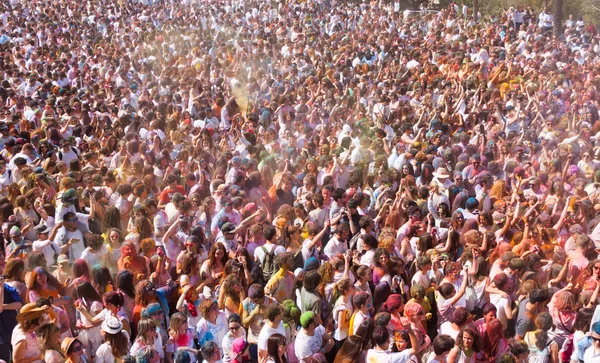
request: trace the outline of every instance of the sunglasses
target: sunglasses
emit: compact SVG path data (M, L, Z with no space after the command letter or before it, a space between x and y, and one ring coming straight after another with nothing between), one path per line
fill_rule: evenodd
M590 337L594 340L592 341L599 342L600 342L600 338L599 338L592 336Z
M77 217L70 220L67 220L67 222L73 223L78 221L78 218Z
M73 347L72 351L76 353L76 352L80 352L83 348L82 345L78 345L74 347Z
M242 327L238 326L236 327L230 327L228 328L233 331L237 331Z

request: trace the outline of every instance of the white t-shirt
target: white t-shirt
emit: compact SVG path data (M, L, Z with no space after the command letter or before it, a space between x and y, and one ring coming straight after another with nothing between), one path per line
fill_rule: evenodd
M24 332L19 324L13 329L11 339L11 344L14 348L16 344L22 341L26 342L26 348L24 353L23 358L31 358L40 356L41 352L35 335L29 334ZM34 363L42 362L42 360L35 360Z
M67 230L65 227L61 227L57 233L55 237L54 242L59 246L66 244L72 237L80 240L70 246L68 251L69 259L71 263L81 256L86 248L84 244L84 236L80 230L76 230L72 232Z
M46 266L51 266L55 264L55 256L60 253L60 248L53 241L47 240L41 241L39 240L32 243L32 251L39 251L43 253L45 257L46 261Z
M393 352L373 349L369 349L366 356L366 362L371 363L404 363L409 361L411 357L408 350L400 352Z
M275 245L267 246L269 245L264 245L261 247L257 247L254 252L254 256L257 261L262 265L264 261L266 255L264 252L262 247L263 247L269 252L273 251L275 256L276 256L284 252L285 252L285 248L283 246Z
M152 345L154 348L158 353L161 359L164 359L165 354L162 342L162 338L160 333L158 329L157 330L157 338L154 339L154 344ZM135 356L139 350L146 346L141 343L141 341L136 339L136 340L133 344L130 349L130 355L131 355Z
M105 257L108 253L108 249L106 245L102 245L100 249L96 252L92 252L91 248L86 248L81 255L81 259L85 260L90 268L97 264L104 264Z
M268 322L263 326L259 334L258 341L258 349L266 351L268 349L267 345L269 337L273 335L278 333L285 336L285 330L284 325L282 320L276 329L272 328L268 326Z
M325 333L325 328L321 325L314 329L314 333L311 337L307 335L304 329L301 329L298 334L295 341L294 346L297 358L299 359L301 363L306 363L308 362L307 358L318 352L322 347L322 338Z

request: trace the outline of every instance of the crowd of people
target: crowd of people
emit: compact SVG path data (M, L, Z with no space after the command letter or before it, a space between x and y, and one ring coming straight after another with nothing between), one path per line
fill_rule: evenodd
M0 269L0 361L20 363L188 363L273 363L484 362L519 363L600 362L600 114L600 39L594 26L570 15L557 37L551 11L512 7L500 15L474 14L469 7L453 3L437 11L405 11L399 2L210 0L124 1L11 0L0 3Z

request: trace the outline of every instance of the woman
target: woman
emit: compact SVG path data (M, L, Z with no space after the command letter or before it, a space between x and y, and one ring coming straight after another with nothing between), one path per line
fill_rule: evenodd
M392 294L387 298L385 302L381 307L380 311L389 313L391 317L388 327L390 331L399 331L404 329L401 320L401 312L404 308L403 300L401 295L397 294Z
M402 352L408 349L412 349L412 344L410 340L410 337L407 331L403 329L399 331L394 332L394 343L391 347L391 352ZM409 359L408 363L419 363L419 359L415 354Z
M548 313L542 311L535 319L535 324L536 330L527 332L524 337L524 341L527 343L529 350L529 357L530 361L543 362L558 362L559 355L558 355L560 347L557 342L550 337L548 333L553 327L553 317Z
M157 331L157 327L155 322L149 318L143 318L138 322L136 339L130 349L130 354L135 356L138 351L145 347L153 347L157 351L160 358L161 362L164 362L165 357L165 353L163 347L162 339L160 335Z
M287 351L287 339L282 335L277 333L272 335L268 338L267 345L267 349L268 355L265 363L287 363L286 353Z
M548 306L548 311L552 317L555 328L549 333L550 338L557 343L560 348L567 337L574 332L574 326L577 315L577 303L574 294L569 290L574 287L570 284L554 294Z
M209 287L213 288L218 284L223 273L224 267L229 258L226 250L222 243L218 242L212 246L209 252L209 259L203 262L200 271L202 280L204 280L204 284Z
M333 301L335 301L333 308L333 317L335 324L335 330L333 336L338 347L340 347L348 336L350 325L349 325L353 314L353 310L351 298L356 290L351 280L345 277L336 284L333 290Z
M16 289L22 300L22 301L26 301L27 287L24 280L25 276L25 264L23 260L19 258L8 259L4 268L5 282L8 285Z
M198 336L198 340L201 346L207 341L214 341L219 347L221 349L221 344L225 335L228 330L227 318L224 312L219 311L218 303L213 300L203 300L200 305L200 313L202 317L196 328Z
M363 347L364 343L362 338L357 335L352 335L347 338L344 342L337 354L335 358L334 363L353 363L360 362L360 358L363 352Z
M300 228L297 226L286 226L286 236L285 240L287 241L286 252L291 252L294 263L293 269L294 271L298 268L302 268L304 263L302 255L302 245L300 241L301 236L300 232Z
M37 334L41 351L43 355L44 363L60 363L65 362L65 357L61 348L60 343L60 335L59 333L60 329L56 325L52 324L45 324L38 329Z
M228 317L228 331L223 338L221 346L223 351L223 363L229 363L235 356L232 349L232 345L235 340L239 338L245 339L246 335L246 331L242 325L242 320L239 314L233 314Z
M41 363L43 359L42 353L38 344L35 332L41 325L42 316L50 310L50 306L38 307L36 303L30 303L23 306L16 318L18 325L13 329L11 340L13 362L26 363Z
M193 348L194 344L194 340L196 337L196 331L188 326L187 318L181 313L177 312L172 315L169 328L169 338L166 344L166 356L172 356L177 350L182 349L188 350L191 362L196 362L196 354ZM170 357L166 359L170 361ZM218 346L217 351L218 353Z
M117 274L116 278L116 282L117 292L121 293L124 299L124 302L122 307L126 314L128 320L133 322L133 311L135 304L135 292L133 274L128 270L122 270Z
M103 339L101 333L100 321L93 323L88 320L84 314L80 314L79 319L76 323L76 326L79 331L79 338L86 347L87 345L89 352L95 352L103 342ZM99 314L103 309L101 297L89 282L85 282L76 286L75 296L85 310L90 312L91 315L95 316Z
M127 354L129 350L129 336L123 329L123 325L119 319L113 316L108 316L102 323L102 334L104 338L104 343L97 349L95 363L114 363L118 357L119 358Z
M456 339L456 344L455 346L448 355L448 363L474 363L478 361L477 354L480 351L479 336L475 328L470 325L467 325L462 327Z
M97 264L93 265L90 271L91 283L94 288L101 294L115 290L112 283L112 278L109 269L105 266Z
M373 282L376 286L387 273L388 275L388 265L390 258L390 254L386 249L382 248L377 248L375 251L373 260L374 264L373 271Z
M242 308L241 302L245 299L245 291L243 288L240 278L235 275L229 275L224 280L221 286L218 301L220 310L225 312L226 316L228 317L232 314L241 314Z
M74 338L68 337L63 340L61 344L61 348L64 353L66 357L65 363L87 363L88 361L86 354L83 348L83 344L81 342L78 338Z
M426 316L424 311L422 305L418 303L413 301L409 301L404 308L404 315L410 322L412 328L416 335L420 340L421 344L420 349L418 353L424 352L429 347L431 343L431 339L427 334L427 330L425 324Z
M119 259L117 264L118 270L130 270L134 277L134 283L145 279L149 274L147 263L145 258L137 254L135 246L129 242L123 242L121 249L122 255Z
M109 317L116 317L121 323L128 334L130 331L130 325L125 312L122 308L124 301L123 295L119 292L111 291L103 294L102 298L104 309L94 316L84 307L80 301L75 301L75 306L80 313L93 325L96 325L104 321Z
M496 361L499 357L510 349L510 347L506 339L504 339L503 332L503 325L499 320L494 318L489 321L486 325L486 329L485 334L483 340L483 344L482 351L485 359L492 361Z
M33 270L29 277L29 280L27 285L28 291L27 297L30 302L35 302L40 298L53 298L53 304L59 306L65 304L66 300L58 296L64 294L64 288L58 281L43 268L39 267Z

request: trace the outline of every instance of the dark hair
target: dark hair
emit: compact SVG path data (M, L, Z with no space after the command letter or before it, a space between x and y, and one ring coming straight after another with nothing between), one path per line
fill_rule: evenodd
M120 307L124 305L124 297L122 293L114 291L110 291L110 292L105 293L102 295L102 299L105 304L109 304L109 303L114 305Z
M363 350L364 342L361 336L356 335L352 335L347 337L347 338L342 345L335 358L334 363L353 363L358 361L361 354Z
M90 305L94 301L99 301L103 300L91 283L87 282L82 282L76 286L75 291L75 295L77 299L84 299L89 300Z
M491 312L497 312L497 308L494 304L490 303L485 303L482 309L483 316L484 315L486 315Z
M118 289L122 291L128 296L133 299L135 298L135 291L133 275L130 270L125 269L118 272L116 279L116 284Z
M373 319L369 318L363 320L355 332L355 335L360 336L365 343L364 349L370 349L372 345L372 341L373 333L375 327Z
M469 313L467 309L463 307L456 307L456 308L453 313L452 316L453 323L460 327L461 327L466 323L469 318Z
M269 224L268 224L263 227L263 235L267 241L271 241L276 235L276 229L273 225Z
M377 326L376 326L373 332L373 338L372 338L375 345L380 346L384 344L389 341L390 335L388 330L387 327Z
M278 351L279 347L287 344L286 337L281 334L277 333L272 335L268 339L267 343L267 347L268 355L277 363L287 363L287 359L285 355L280 360Z
M529 299L530 303L534 304L537 303L543 303L549 300L550 298L550 294L548 290L549 289L535 289L529 292Z
M433 342L433 348L436 355L441 355L449 351L454 347L455 343L454 339L448 335L444 334L443 334L436 336Z
M267 307L265 316L270 322L274 321L277 316L282 316L283 311L282 307L278 304L272 304Z
M306 291L311 292L316 292L317 287L318 287L322 280L321 276L317 270L306 272L303 279L303 286Z
M478 352L480 349L480 337L477 331L474 327L474 326L470 324L462 327L456 339L456 346L457 346L462 349L463 343L464 334L465 332L469 334L472 338L473 340L473 351Z

